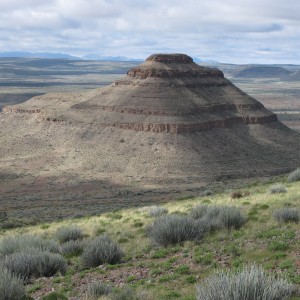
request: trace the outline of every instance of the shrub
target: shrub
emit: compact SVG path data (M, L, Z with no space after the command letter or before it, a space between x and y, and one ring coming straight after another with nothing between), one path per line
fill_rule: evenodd
M84 247L83 243L81 241L71 240L65 243L61 246L61 250L62 254L68 257L78 256L82 254L83 253Z
M198 232L202 232L202 234L213 232L222 228L223 226L218 218L212 218L204 217L200 219L196 219L195 222L196 231Z
M289 174L287 180L289 181L287 182L292 182L299 181L300 179L300 168L297 168L297 169Z
M14 275L6 268L2 268L0 272L0 300L19 300L24 298L25 294L25 288L23 284L23 282L19 276Z
M232 192L230 195L230 196L232 199L236 199L246 197L250 195L250 192L248 191L234 191L236 192Z
M47 251L57 253L59 252L59 247L57 243L51 240L46 240L36 236L30 235L18 235L16 236L3 238L0 242L0 257L2 257L16 252L33 249L37 249L43 251Z
M195 219L199 219L205 216L207 212L209 206L204 204L199 204L192 208L191 212L190 213L191 217Z
M148 229L148 234L150 238L154 241L154 243L159 245L164 246L181 243L185 241L190 240L200 239L203 235L203 230L201 230L200 226L196 226L195 222L192 218L187 216L171 215L168 215L157 218L154 222Z
M231 198L233 199L242 198L243 196L242 192L240 191L234 191L236 192L232 192L230 195Z
M287 208L282 208L275 211L274 213L274 217L276 221L285 223L292 222L298 223L299 221L299 212L297 209L291 208L289 208L285 207Z
M271 186L269 190L271 194L280 193L286 193L287 191L287 190L285 186L281 184L278 184Z
M8 217L7 212L5 211L0 211L0 221L1 223L7 221Z
M84 236L81 228L73 225L72 226L59 228L56 232L56 237L60 243L64 243L73 240L71 241L81 240Z
M150 217L157 217L168 213L168 209L164 207L156 206L151 206L153 207L149 207L149 209L148 213Z
M100 282L92 282L87 286L87 290L86 294L88 299L97 299L101 296L104 296L110 294L112 290L112 288L110 285Z
M75 214L71 217L74 219L77 219L85 217L84 213L80 212L78 212L74 213Z
M139 299L136 294L134 290L133 289L126 286L124 286L124 287L115 292L111 294L110 298L112 299L110 300L139 300Z
M233 206L211 205L197 205L191 212L191 216L196 219L198 219L201 224L205 227L205 231L211 231L219 229L223 227L228 228L226 229L234 228L238 229L245 223L245 219L239 209Z
M268 250L273 251L284 251L288 249L289 248L289 244L287 242L283 242L273 241L268 245Z
M0 225L2 226L0 228L5 229L11 229L21 227L25 224L20 223L22 222L15 221L11 221L5 220L3 223L2 221Z
M100 265L105 263L114 264L120 262L124 255L119 245L106 235L102 235L97 237L88 244L84 250L82 257L82 262L83 266L88 268L92 267L96 267Z
M45 296L43 296L41 300L68 300L68 298L64 295L60 293L53 291L55 292L52 292L49 294Z
M1 266L6 268L14 274L22 277L26 282L31 276L38 277L49 277L59 272L62 274L65 274L67 267L66 263L62 256L58 254L45 251L41 251L37 249L32 249L23 251L10 254L5 257L1 262Z
M222 206L220 211L219 218L220 221L223 226L228 229L233 228L238 229L242 227L245 222L245 219L239 209L233 206L232 207L226 206Z
M200 195L200 196L204 196L202 197L207 196L213 195L213 191L211 190L205 190L201 192Z
M288 299L291 295L293 291L292 285L288 283L285 279L277 279L273 276L265 273L265 272L262 268L255 265L245 267L237 273L232 273L228 271L220 271L209 277L204 280L203 284L197 286L197 300L226 300L230 299L249 300L281 300Z

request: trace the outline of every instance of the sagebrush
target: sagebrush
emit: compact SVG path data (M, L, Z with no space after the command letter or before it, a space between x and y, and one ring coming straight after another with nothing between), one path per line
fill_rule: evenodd
M61 255L56 253L52 253L47 251L43 251L36 249L32 249L16 252L11 254L2 259L0 263L1 267L7 268L11 272L16 275L22 277L23 280L28 281L32 277L38 278L39 277L49 277L54 275L59 272L62 274L65 274L67 268L67 264Z
M100 282L93 281L95 282L91 282L87 287L87 290L86 295L88 299L98 299L99 297L107 295L111 293L112 289L112 288L110 285Z
M13 274L6 268L1 268L0 273L0 300L20 300L24 298L25 294L25 288L22 279L18 276Z
M188 240L200 240L203 235L203 231L200 226L196 226L194 219L188 216L172 215L166 215L156 219L152 225L148 227L147 232L149 236L155 244L162 246L166 246L181 243Z
M75 240L71 240L67 242L62 244L61 249L61 253L67 257L78 256L82 254L84 249L84 243L81 241Z
M158 206L151 206L153 207L149 207L148 213L150 217L157 217L168 213L168 209L164 207Z
M47 251L55 253L59 253L59 246L55 241L51 240L46 240L40 237L27 234L23 234L25 235L19 235L8 237L4 237L0 242L0 258L7 255L17 252L22 251L34 249L37 249L41 251Z
M277 185L272 185L269 190L271 194L281 193L285 193L287 192L287 188L284 185L280 184L275 184Z
M64 243L70 241L74 241L83 239L84 235L82 229L76 226L73 225L71 226L59 228L56 232L56 237L60 243Z
M285 207L277 210L274 213L274 218L279 222L286 223L293 222L298 223L299 221L299 211L297 210L298 209Z
M292 182L299 181L300 179L300 168L297 168L297 169L289 174L287 180L289 181L287 182Z
M228 229L233 228L238 229L243 226L246 220L241 212L238 208L234 206L216 205L200 205L196 205L191 211L190 215L195 219L202 220L202 222L207 224L208 231L211 223L211 229L217 229L226 228Z
M201 284L197 286L197 300L227 300L231 299L235 300L284 300L289 298L292 294L293 290L293 286L284 279L278 279L271 275L266 273L261 267L254 265L245 267L236 273L229 271L219 271L204 280Z
M111 264L115 264L120 262L124 255L124 254L118 243L112 240L108 235L102 235L97 237L89 243L86 246L82 255L82 262L83 266L88 268L92 267L96 267L103 264L107 263Z

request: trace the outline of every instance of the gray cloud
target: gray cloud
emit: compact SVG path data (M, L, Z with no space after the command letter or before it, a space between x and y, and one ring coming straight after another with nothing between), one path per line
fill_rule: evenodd
M300 55L298 51L300 44L300 22L299 18L300 2L296 0L204 0L200 1L192 0L143 0L49 0L45 1L35 0L0 0L0 51L43 51L64 52L76 55L85 55L96 52L100 55L118 55L143 58L154 52L182 52L205 59L211 59L228 62L246 63L250 62L283 63L300 63Z

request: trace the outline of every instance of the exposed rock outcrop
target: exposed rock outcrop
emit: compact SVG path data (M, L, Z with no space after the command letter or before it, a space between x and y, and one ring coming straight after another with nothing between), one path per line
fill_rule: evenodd
M276 115L264 108L262 104L241 91L225 78L220 70L198 66L189 56L181 54L157 54L149 57L146 62L129 71L126 78L119 80L105 90L99 95L87 101L73 105L70 109L81 110L83 115L87 111L97 112L97 114L89 113L89 117L97 119L102 126L119 128L129 130L161 133L184 134L216 128L232 127L237 124L260 124L278 121Z

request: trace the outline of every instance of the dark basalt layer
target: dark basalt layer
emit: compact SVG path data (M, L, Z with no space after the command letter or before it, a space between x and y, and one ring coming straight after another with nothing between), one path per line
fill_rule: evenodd
M193 60L190 56L183 54L153 54L146 59L146 61L150 61L166 63L192 63L193 61Z

